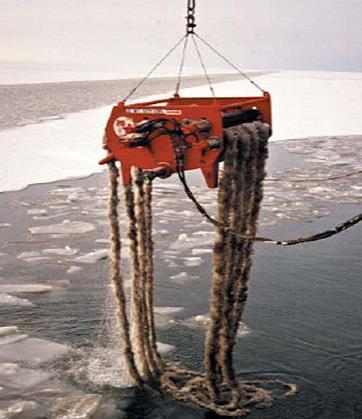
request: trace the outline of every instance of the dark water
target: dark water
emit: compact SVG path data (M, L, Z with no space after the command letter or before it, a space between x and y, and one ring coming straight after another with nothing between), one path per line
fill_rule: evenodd
M249 298L244 320L251 332L238 340L235 355L235 366L240 377L277 378L297 383L301 390L295 397L278 402L270 409L253 412L250 418L328 418L349 419L362 417L362 320L361 225L331 239L296 247L276 247L256 244ZM30 335L68 343L80 351L72 358L54 367L62 379L87 391L96 391L115 401L128 418L174 418L191 419L212 418L216 416L183 405L166 398L159 399L132 389L120 389L109 385L98 385L79 371L85 366L97 347L114 348L116 343L110 322L113 306L110 296L107 260L86 266L82 272L74 275L70 288L28 298L37 305L33 308L9 309L0 308L1 325L16 324ZM23 191L0 194L1 221L13 224L14 228L2 229L0 251L7 253L2 265L1 277L17 280L28 276L29 280L39 282L66 278L65 270L74 263L67 261L31 264L14 259L19 252L69 245L85 252L107 246L94 243L96 239L108 237L103 214L80 213L86 209L105 209L105 175L96 175L85 179L32 186ZM200 328L188 326L183 320L208 311L211 270L211 254L203 254L199 266L187 266L193 248L202 249L210 247L203 236L194 233L212 231L212 227L203 222L172 177L156 188L154 201L156 256L156 275L155 304L159 306L182 306L185 310L176 316L176 322L158 330L159 340L173 345L178 349L171 358L195 369L201 368L204 332ZM97 231L69 238L43 238L43 242L30 244L13 243L31 237L27 231L29 225L53 224L59 220L32 220L26 213L27 208L18 204L25 201L33 208L46 208L57 199L49 193L63 186L84 188L74 203L65 203L64 218L94 223ZM323 208L332 214L322 218L297 221L282 219L272 227L261 227L260 235L289 238L321 230L360 212L360 204L353 202L346 204L323 201ZM273 144L271 148L270 170L308 167L300 156L287 153L283 147ZM214 211L214 195L203 187L199 178L192 175L191 182L210 211ZM189 244L177 239L180 234L187 234L187 238L198 238L197 242ZM321 209L311 191L306 190L313 207ZM267 196L261 219L269 216L270 210ZM276 193L282 201L287 199L279 189ZM187 272L187 278L174 277L181 272ZM357 194L359 185L357 178L353 184ZM109 352L111 363L115 352Z
M0 85L0 129L8 128L36 123L52 118L61 118L66 114L94 108L119 102L139 81L139 79L125 79L123 80L81 81L67 82L9 85ZM153 78L148 80L137 92L132 98L163 93L168 90L172 91L175 87L177 79L172 77L169 78ZM182 87L192 87L207 83L204 77L198 76L184 77ZM240 75L226 74L211 76L214 82L230 81L239 79Z

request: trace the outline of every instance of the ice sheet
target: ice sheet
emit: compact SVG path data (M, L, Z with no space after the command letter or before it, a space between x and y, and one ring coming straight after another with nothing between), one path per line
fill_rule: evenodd
M97 163L104 154L101 148L102 135L111 107L107 106L95 109L67 115L64 119L46 121L42 123L0 131L0 174L1 182L0 191L20 189L30 184L46 182L73 177L83 176L103 170ZM362 73L284 72L275 72L258 77L258 83L272 94L274 113L274 140L312 136L362 134L362 119L359 112L362 107ZM248 82L223 82L215 85L216 94L224 96L253 95L259 93ZM208 86L183 89L182 96L202 96L209 95Z

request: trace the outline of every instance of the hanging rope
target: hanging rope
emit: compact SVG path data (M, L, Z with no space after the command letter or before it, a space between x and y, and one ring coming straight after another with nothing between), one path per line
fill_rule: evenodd
M295 385L274 381L261 381L247 382L237 380L233 365L233 353L238 328L247 296L247 285L250 274L253 239L256 234L258 216L262 197L269 130L265 124L257 122L229 129L226 134L225 160L218 193L217 236L214 247L213 280L210 302L210 323L205 342L204 371L200 373L165 363L157 350L153 310L153 283L152 198L152 183L145 181L140 170L136 169L132 172L132 182L125 189L125 201L129 227L132 273L131 302L131 326L127 318L125 301L119 269L120 251L117 204L117 177L115 163L110 163L110 189L109 212L112 235L112 279L115 284L120 326L126 343L124 352L128 368L137 385L150 387L167 393L178 400L199 406L224 416L244 416L248 406L263 407L271 405L274 398L270 387L275 386L283 389L286 395L295 394ZM237 238L232 232L238 232Z
M354 176L358 174L362 174L362 170L358 170L356 171L355 171L339 175L331 176L323 178L269 178L265 179L265 181L270 182L283 182L298 183L319 182L324 182L338 180L349 177Z

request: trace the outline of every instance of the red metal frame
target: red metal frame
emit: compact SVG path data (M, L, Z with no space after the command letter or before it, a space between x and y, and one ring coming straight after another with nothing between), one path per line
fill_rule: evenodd
M138 103L127 105L121 102L114 106L105 129L105 147L110 154L101 161L102 164L112 159L120 161L124 184L128 184L130 177L130 172L132 165L142 169L154 169L163 165L169 167L171 171L176 171L176 165L174 153L169 135L161 135L154 139L150 147L129 147L128 143L122 139L122 135L114 128L121 124L121 130L133 129L127 126L128 122L133 125L146 119L151 120L160 118L173 119L180 123L185 119L197 121L204 118L211 122L211 129L210 136L223 138L222 113L232 109L239 108L243 110L257 109L262 113L264 122L272 124L271 103L270 95L266 92L263 96L253 97L205 98L183 98L177 95L170 98ZM222 149L211 149L205 141L201 140L193 143L187 149L184 164L184 169L189 170L200 168L209 187L217 187L217 179L218 163Z

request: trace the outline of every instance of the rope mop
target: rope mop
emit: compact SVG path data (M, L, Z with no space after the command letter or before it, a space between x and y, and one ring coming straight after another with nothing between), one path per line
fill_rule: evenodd
M154 280L152 226L152 182L144 180L141 169L133 169L131 182L125 191L125 203L129 226L132 272L132 280L130 304L131 321L128 320L123 280L120 270L120 236L118 220L118 170L114 161L109 163L110 183L109 215L111 230L112 252L112 278L114 293L118 306L117 313L122 334L124 354L129 372L136 385L164 392L178 400L198 406L224 416L245 416L248 412L247 406L263 407L272 405L273 399L272 392L262 387L276 385L271 381L242 382L237 380L233 364L233 355L237 333L247 298L248 282L252 263L253 241L256 234L258 217L263 193L263 184L267 154L267 145L270 134L269 126L260 122L256 122L225 129L225 146L224 167L220 180L218 194L217 229L213 258L213 278L210 301L210 322L205 341L204 362L204 371L200 373L165 363L157 349L153 307L153 284ZM286 389L285 395L293 394L297 389L293 384L277 383Z

